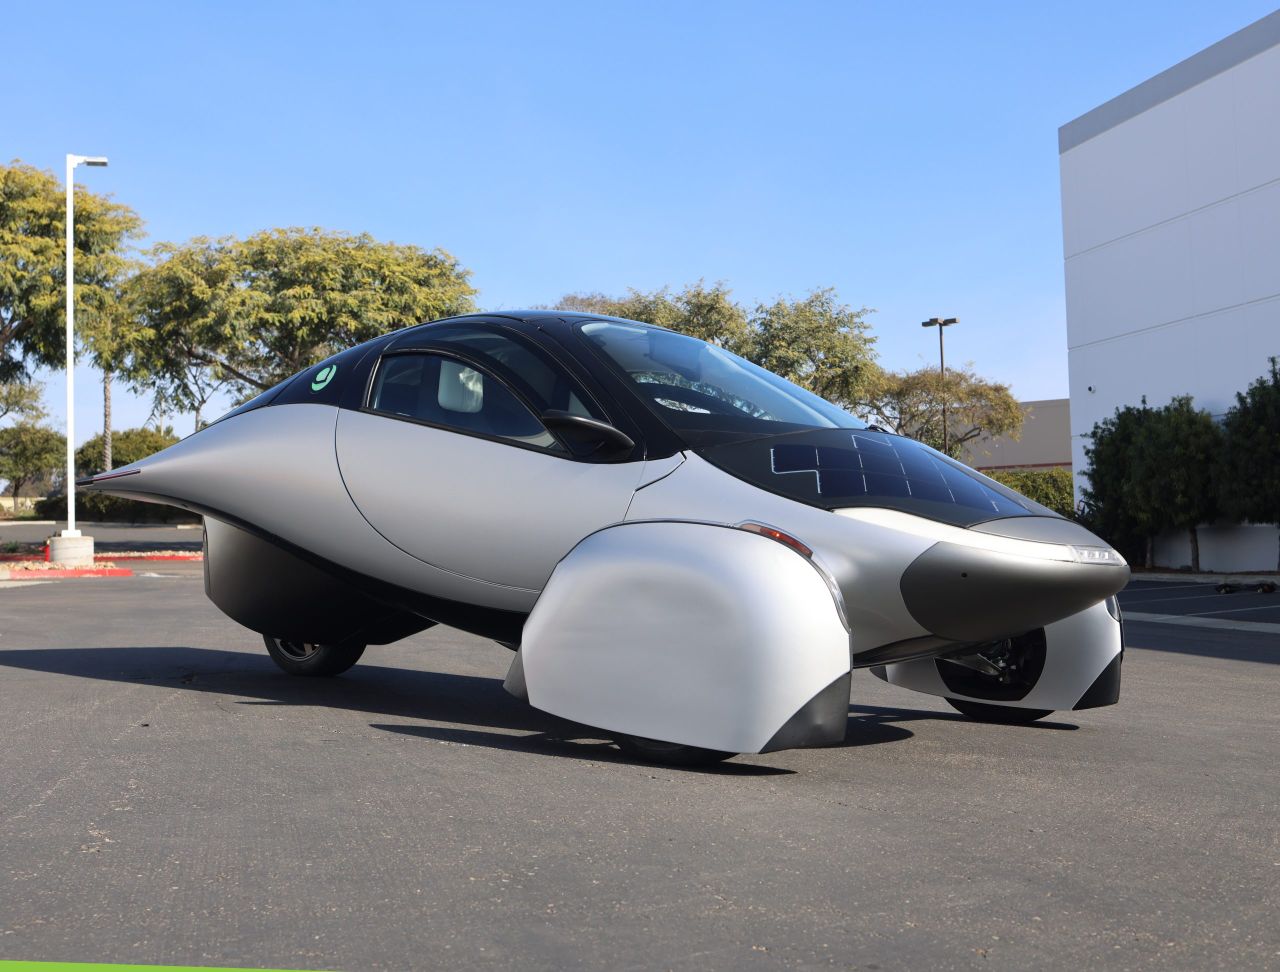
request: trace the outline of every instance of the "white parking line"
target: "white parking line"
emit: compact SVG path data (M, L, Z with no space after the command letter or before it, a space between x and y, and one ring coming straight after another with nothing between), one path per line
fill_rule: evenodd
M1195 627L1280 634L1280 623L1237 621L1220 618L1216 618L1182 615L1168 615L1139 613L1125 611L1123 617L1127 621L1171 624Z
M1141 588L1123 591L1121 595L1135 595L1147 593L1163 593L1168 591L1215 587L1217 583L1175 584L1168 584L1156 582L1148 582L1157 586Z
M1176 598L1168 597L1146 599L1136 603L1145 604L1157 603L1164 601L1177 601L1179 602L1199 599L1224 597L1229 595L1218 593L1213 594L1195 595L1185 596ZM1135 603L1131 601L1120 601L1122 607L1127 603Z
M1269 604L1246 608L1237 608L1218 611L1202 612L1195 612L1196 616L1206 616L1218 614L1222 614L1239 613L1280 608L1280 602L1274 602Z

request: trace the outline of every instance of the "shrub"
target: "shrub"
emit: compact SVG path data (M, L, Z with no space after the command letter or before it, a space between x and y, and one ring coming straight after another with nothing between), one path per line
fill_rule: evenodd
M993 479L1068 518L1074 517L1073 480L1071 470L1064 468L1047 469L997 470L986 473Z

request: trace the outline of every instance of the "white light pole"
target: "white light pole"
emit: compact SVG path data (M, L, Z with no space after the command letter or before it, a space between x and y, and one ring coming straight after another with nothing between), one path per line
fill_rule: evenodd
M65 313L66 335L66 464L67 527L60 535L64 538L81 538L80 531L76 529L75 510L74 427L74 182L74 169L81 164L92 166L108 166L108 159L104 157L91 157L69 154L66 157L66 212L65 229L66 251L65 283L66 301ZM63 544L72 559L83 559L83 551L71 549L86 546L81 544ZM92 538L87 538L88 562L92 564ZM59 559L50 552L52 559Z

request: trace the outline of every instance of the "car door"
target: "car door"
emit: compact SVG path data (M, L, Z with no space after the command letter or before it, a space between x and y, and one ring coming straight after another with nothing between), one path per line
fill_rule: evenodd
M426 328L426 338L384 353L371 378L363 409L341 411L336 432L337 460L352 500L370 524L392 543L426 563L484 582L539 591L560 559L587 534L623 519L644 467L643 461L597 462L579 460L537 418L549 407L607 420L603 410L550 356L516 333L481 322Z

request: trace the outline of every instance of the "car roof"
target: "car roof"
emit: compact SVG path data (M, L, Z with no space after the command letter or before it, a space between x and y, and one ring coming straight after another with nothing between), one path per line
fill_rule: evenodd
M438 325L462 321L473 321L478 324L502 319L529 323L554 319L563 320L567 322L594 321L608 321L625 323L633 326L650 327L660 331L665 329L654 325L609 315L550 309L534 309L530 310L505 310L489 312L478 312L453 316L410 326L401 330L406 331L432 327Z

